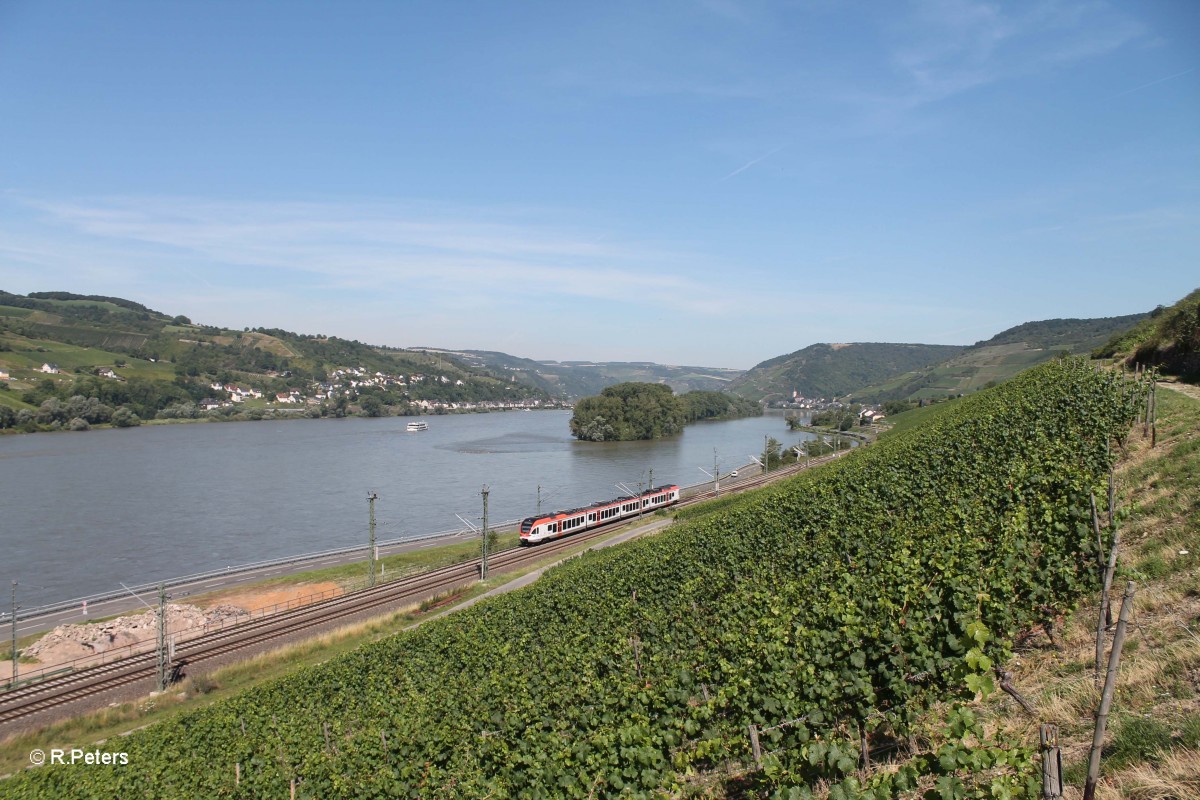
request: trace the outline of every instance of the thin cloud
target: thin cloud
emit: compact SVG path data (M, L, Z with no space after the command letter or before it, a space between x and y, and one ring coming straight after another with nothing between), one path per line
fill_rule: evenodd
M865 91L848 91L842 98L863 115L870 131L891 131L905 118L922 109L995 83L1043 74L1067 65L1103 56L1149 37L1144 26L1113 8L1092 3L1071 2L1033 7L997 5L971 0L931 0L917 5L915 14L890 30L890 60L894 77L894 84Z
M761 156L750 161L721 178L718 182L724 182L749 169L755 165L769 158L786 148L789 145L785 144L780 146Z
M686 265L695 257L643 245L622 245L603 242L595 234L489 219L486 212L461 212L452 219L423 215L402 204L224 203L174 198L123 198L67 202L30 201L55 226L68 228L114 252L138 253L129 263L140 262L150 253L209 286L215 285L204 274L229 273L225 280L246 280L245 268L257 269L275 279L302 280L306 286L332 290L398 291L421 286L427 297L452 295L466 287L500 297L547 295L600 299L625 305L651 302L696 313L715 314L728 307L722 290L689 276ZM84 246L73 244L62 248L44 241L34 248L48 258L55 254L77 264ZM14 244L5 249L15 253L21 246Z
M1131 88L1113 95L1106 99L1114 99L1178 78L1195 72L1197 68L1195 67Z

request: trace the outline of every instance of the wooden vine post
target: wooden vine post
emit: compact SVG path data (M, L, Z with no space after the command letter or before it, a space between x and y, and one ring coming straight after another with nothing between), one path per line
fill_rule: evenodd
M1084 800L1094 800L1099 774L1100 759L1108 716L1112 701L1125 633L1135 591L1135 583L1131 581L1127 583L1108 664L1108 669L1100 704L1097 714L1093 741L1089 759L1088 774L1084 794Z
M1156 447L1157 435L1157 402L1156 397L1157 383L1156 381L1151 384L1150 401L1151 448Z
M759 736L758 726L752 722L749 726L749 732L753 756L757 765L761 768L762 762L762 751Z
M1105 630L1111 623L1110 597L1113 579L1118 558L1118 550L1120 541L1119 532L1116 526L1113 504L1114 495L1112 477L1110 471L1109 506L1110 527L1113 533L1112 545L1108 555L1107 566L1104 571L1096 634L1095 672L1094 679L1098 689L1101 685L1101 675L1104 666ZM1098 520L1094 512L1094 499L1093 501L1093 519L1099 535Z
M1040 735L1043 764L1043 800L1057 800L1063 796L1062 770L1061 752L1058 744L1058 731L1057 726L1043 723L1040 727Z

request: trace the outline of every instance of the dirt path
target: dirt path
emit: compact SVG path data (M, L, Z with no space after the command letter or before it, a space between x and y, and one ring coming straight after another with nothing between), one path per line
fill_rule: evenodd
M290 585L284 584L259 588L236 589L208 594L195 598L194 602L203 609L219 605L228 605L237 606L253 614L262 613L271 613L301 606L342 595L344 591L337 583L330 581L315 583L307 583Z
M1157 385L1179 392L1196 400L1200 400L1200 386L1192 384L1170 381L1159 381Z

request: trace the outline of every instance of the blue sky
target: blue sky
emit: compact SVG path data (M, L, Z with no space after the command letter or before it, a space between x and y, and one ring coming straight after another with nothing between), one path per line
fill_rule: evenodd
M818 341L971 343L1022 322L1044 318L1113 316L1172 303L1200 283L1200 2L1068 0L1050 3L920 2L355 2L75 2L0 0L0 288L10 291L62 290L129 297L162 311L235 328L261 325L390 345L496 349L531 358L629 360L742 368Z

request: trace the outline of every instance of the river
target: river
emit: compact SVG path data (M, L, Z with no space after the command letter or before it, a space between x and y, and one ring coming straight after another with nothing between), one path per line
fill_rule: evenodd
M749 454L760 454L766 434L789 446L809 436L788 431L781 414L691 425L677 437L649 442L588 443L572 440L568 431L569 410L426 417L428 431L410 433L404 429L411 418L363 418L159 425L134 428L0 437L0 581L18 580L20 604L25 608L232 565L367 543L369 491L376 492L377 537L384 541L463 527L455 513L477 524L482 512L481 487L489 484L489 519L496 523L534 513L540 484L544 511L574 507L624 494L617 481L635 489L653 473L653 483L689 485L708 480L700 468L712 472L715 447L722 473L750 462Z

